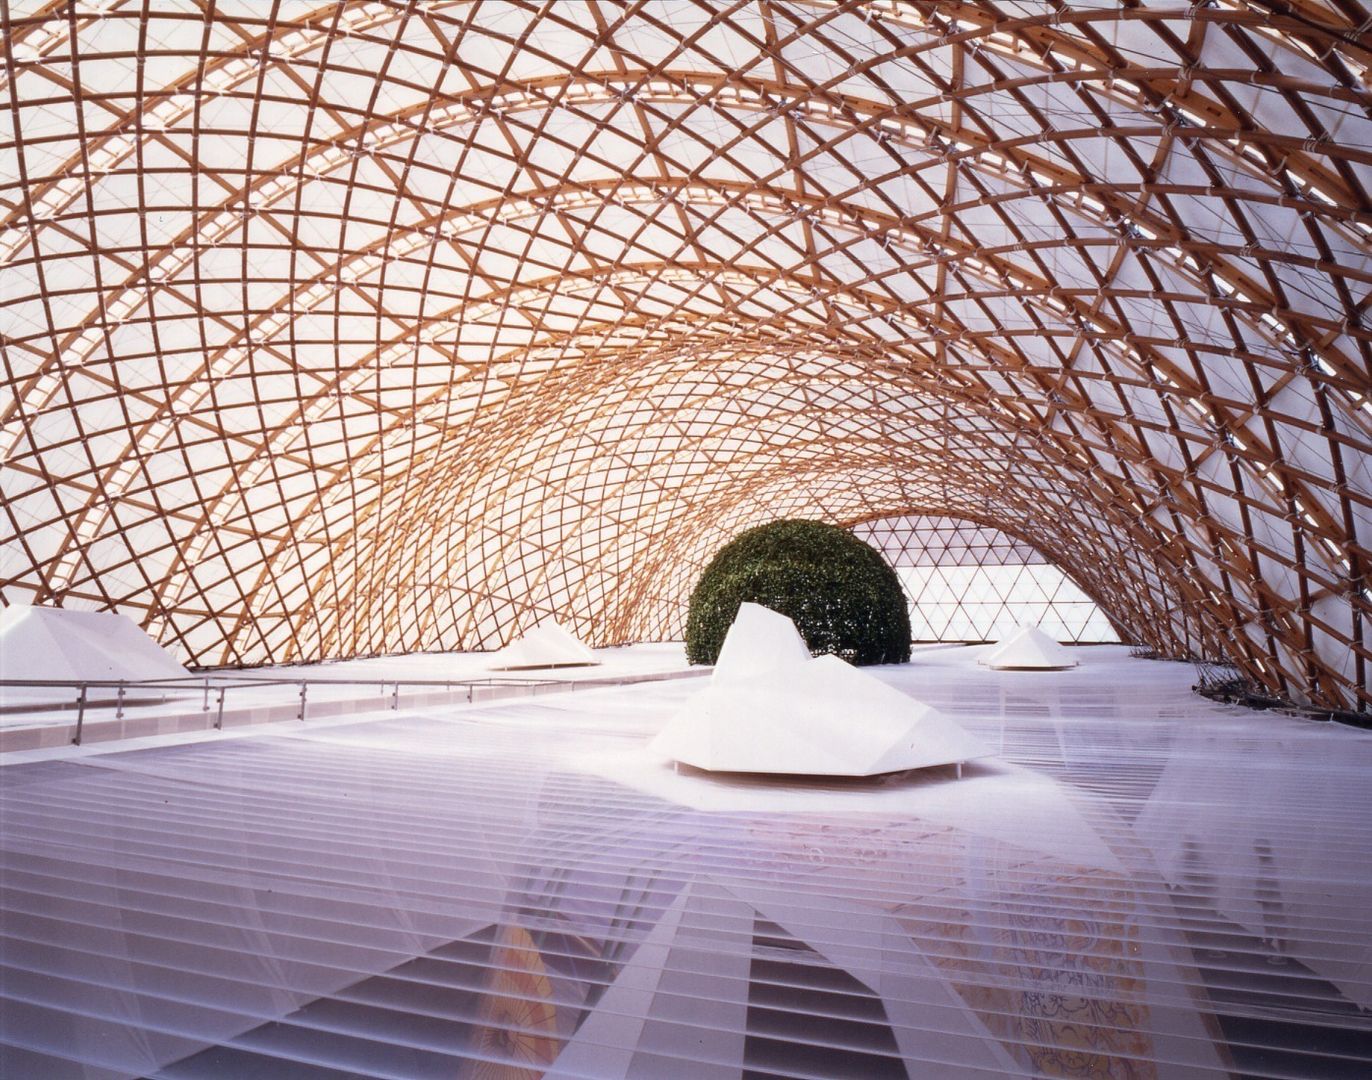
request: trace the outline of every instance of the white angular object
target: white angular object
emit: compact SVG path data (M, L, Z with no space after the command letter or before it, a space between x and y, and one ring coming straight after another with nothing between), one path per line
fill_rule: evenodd
M10 606L0 611L0 679L68 681L167 680L188 677L189 672L127 616L122 614L35 606Z
M1000 670L1059 670L1077 666L1078 662L1065 647L1034 626L1024 625L1008 637L990 648L978 661L981 665Z
M651 743L653 751L679 762L710 771L837 776L865 776L961 762L990 754L983 744L946 717L834 656L811 657L791 620L758 605L744 604L726 639L707 689L692 697Z
M723 643L712 674L712 681L744 681L777 669L793 667L809 662L812 658L808 647L791 619L760 604L746 602L741 605Z
M488 666L489 670L516 670L540 668L596 665L600 663L591 649L573 634L551 618L540 623L520 638L494 653Z

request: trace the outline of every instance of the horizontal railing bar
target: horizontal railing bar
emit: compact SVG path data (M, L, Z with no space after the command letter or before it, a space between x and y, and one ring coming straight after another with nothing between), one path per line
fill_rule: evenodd
M234 707L228 691L252 688L292 688L297 719L306 720L311 688L356 687L366 692L348 697L326 697L316 700L330 718L341 703L362 701L374 695L389 700L389 709L398 710L402 696L439 695L465 697L466 703L474 703L477 690L521 690L534 695L545 690L587 690L689 674L707 674L708 667L688 672L662 672L570 679L550 677L489 675L463 679L328 678L320 679L257 676L226 673L161 680L76 680L0 679L0 690L7 688L61 690L73 696L65 700L10 701L0 705L0 715L77 711L72 742L81 745L87 720L104 723L99 711L113 708L115 721L129 722L128 710L176 703L165 696L167 692L201 693L209 728L223 730L227 713L232 716ZM289 698L278 701L251 700L239 707L250 711L287 705ZM0 725L0 731L15 732L30 730L25 724L12 723ZM161 701L139 698L139 692L163 692ZM100 689L117 690L117 697L91 696Z
M401 679L390 678L338 679L262 678L216 675L186 680L45 680L0 679L0 687L59 688L78 690L82 687L199 690L208 682L212 686L224 682L234 685L275 686L283 685L298 686L303 682L311 686L367 686L392 687L398 683L402 686L455 687L480 686L537 686L570 684L573 680L493 676L450 680ZM602 680L574 680L578 683Z

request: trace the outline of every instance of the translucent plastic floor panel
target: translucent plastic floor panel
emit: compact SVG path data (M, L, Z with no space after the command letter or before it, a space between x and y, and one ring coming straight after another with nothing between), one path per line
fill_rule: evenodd
M1209 703L1190 694L1191 668L1137 660L1109 647L1076 650L1083 666L1068 672L993 672L976 666L974 649L928 650L880 677L946 711L999 752L956 777L951 768L861 781L799 781L681 771L649 754L646 743L698 682L689 680L324 726L3 767L0 1075L20 1077L580 1078L1189 1077L1366 1077L1372 1069L1372 735Z

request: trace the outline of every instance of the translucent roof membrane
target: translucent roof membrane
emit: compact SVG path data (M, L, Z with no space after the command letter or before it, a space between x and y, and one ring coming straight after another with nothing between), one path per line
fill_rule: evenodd
M901 516L860 523L852 528L855 535L883 553L896 572L908 599L912 638L916 641L987 642L1007 638L1019 626L1035 626L1059 642L1082 643L1119 642L1118 634L1098 605L1059 567L1032 546L1004 532L971 521L929 516Z
M5 123L0 133L2 600L119 608L195 664L283 661L418 649L496 647L548 612L596 644L680 633L685 595L705 557L738 529L782 513L847 522L909 512L961 515L1011 527L1075 571L1126 634L1164 652L1227 655L1271 690L1354 708L1368 703L1368 530L1372 528L1370 101L1368 11L1356 0L1151 6L708 0L315 4L272 0L192 6L105 2L3 5Z

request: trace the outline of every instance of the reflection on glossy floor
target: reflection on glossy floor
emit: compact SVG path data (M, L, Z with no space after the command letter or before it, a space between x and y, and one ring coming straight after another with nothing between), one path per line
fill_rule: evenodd
M677 772L648 756L645 743L694 683L660 683L437 714L410 714L3 768L3 1075L43 1077L799 1077L1048 1076L1052 1077L1367 1076L1372 1065L1372 735L1210 704L1189 694L1190 668L1081 649L1082 668L1055 674L978 669L973 650L930 651L882 677L946 710L1001 752L957 781L950 770L875 781L802 784Z

